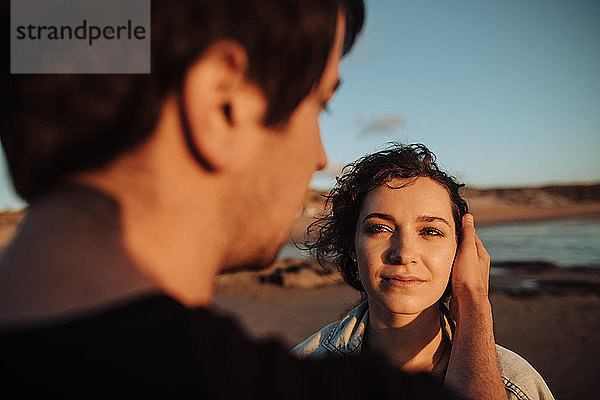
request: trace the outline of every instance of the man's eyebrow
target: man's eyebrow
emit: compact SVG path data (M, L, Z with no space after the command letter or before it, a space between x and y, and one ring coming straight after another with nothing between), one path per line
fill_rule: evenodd
M392 216L388 214L380 213L370 213L363 218L363 222L371 218L377 218L385 220L392 222L394 222L394 220Z
M422 216L416 219L421 222L434 222L438 221L443 223L449 226L450 227L452 227L451 223L445 219L441 217L425 215Z

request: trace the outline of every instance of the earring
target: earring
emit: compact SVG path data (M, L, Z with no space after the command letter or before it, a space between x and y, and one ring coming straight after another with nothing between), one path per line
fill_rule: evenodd
M358 259L354 258L352 259L355 265L354 271L355 277L359 282L360 280L360 276L358 268L357 260Z

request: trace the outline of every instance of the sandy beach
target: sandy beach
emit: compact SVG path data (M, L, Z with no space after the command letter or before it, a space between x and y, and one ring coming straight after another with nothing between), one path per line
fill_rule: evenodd
M537 271L528 269L526 265L520 266L512 265L513 273L491 277L491 300L494 317L496 342L518 353L530 362L545 379L557 399L596 399L600 390L599 371L595 362L600 356L600 271L587 269L569 271L553 268ZM344 284L329 284L309 289L253 282L250 275L245 275L236 285L233 276L224 276L220 280L214 307L224 313L238 318L252 336L259 337L278 337L289 349L325 325L338 319L342 313L358 300L358 292ZM538 290L519 286L522 281L530 282L534 280L551 283Z
M545 379L556 399L566 400L585 399L597 399L600 392L600 371L595 364L600 354L600 265L566 269L544 262L514 262L496 263L492 262L491 291L490 298L493 308L496 342L518 353L530 362ZM290 348L327 324L336 320L359 299L358 292L341 282L337 274L324 274L319 266L303 260L283 260L261 274L245 273L221 276L218 282L215 308L238 318L251 334L259 338L276 336ZM478 226L578 217L584 218L600 216L600 185L572 185L534 188L466 189L465 194ZM323 208L323 193L311 191L307 194L304 209L293 229L292 238L298 242L305 238L306 227Z
M600 355L600 265L566 269L545 263L507 262L502 264L492 262L491 291L490 299L493 306L496 342L517 352L529 361L546 380L556 399L596 399L600 390L600 373L596 363ZM239 319L251 335L256 337L277 336L289 349L325 325L338 319L340 315L358 300L358 293L341 282L337 273L326 273L317 265L305 260L281 260L261 273L244 272L222 275L218 278L214 308ZM494 224L568 217L600 216L600 185L572 185L568 186L521 189L493 189L489 190L467 189L466 195L477 225ZM303 240L306 226L323 207L321 192L309 191L301 214L290 237L296 240ZM14 234L25 212L0 212L0 252Z

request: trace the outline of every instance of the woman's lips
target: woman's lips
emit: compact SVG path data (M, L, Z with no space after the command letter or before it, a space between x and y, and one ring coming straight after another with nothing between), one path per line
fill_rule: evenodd
M387 277L383 276L382 278L388 285L392 287L403 288L409 288L417 286L425 282L425 280L415 277L409 276L403 277L405 276L393 276Z

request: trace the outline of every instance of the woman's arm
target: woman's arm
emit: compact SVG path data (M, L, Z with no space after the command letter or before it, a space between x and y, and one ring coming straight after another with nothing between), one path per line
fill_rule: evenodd
M473 216L467 213L463 218L463 239L455 259L452 275L452 284L453 296L449 307L456 322L456 326L445 384L458 393L464 394L468 399L499 399L506 400L507 398L498 363L493 332L493 323L491 307L488 296L490 257L475 232Z

